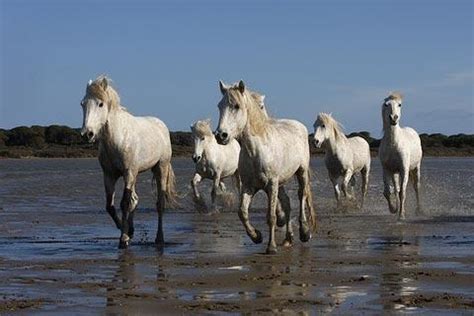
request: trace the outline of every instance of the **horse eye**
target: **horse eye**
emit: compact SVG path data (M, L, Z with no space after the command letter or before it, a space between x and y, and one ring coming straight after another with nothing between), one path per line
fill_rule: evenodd
M323 128L325 128L325 125L323 124L320 126Z
M240 108L239 104L235 104L234 108L235 110L239 110Z
M101 102L100 104L99 102L99 107L103 107L103 102Z
M205 137L203 137L202 136L201 141L204 141L205 139Z
M390 105L387 103L383 104L387 107Z
M399 106L400 107L403 105L400 103Z

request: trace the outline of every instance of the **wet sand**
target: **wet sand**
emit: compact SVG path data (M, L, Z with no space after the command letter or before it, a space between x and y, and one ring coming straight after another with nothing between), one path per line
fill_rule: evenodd
M474 222L472 188L474 160L427 160L423 169L425 217L410 216L406 222L398 223L382 203L380 175L376 160L366 208L360 210L352 204L343 210L334 210L334 202L321 161L313 161L315 176L313 181L319 228L313 239L304 245L296 238L293 248L280 248L277 256L264 255L267 232L264 210L265 199L262 194L253 205L251 219L264 235L264 244L254 245L247 236L234 210L224 209L218 214L207 215L195 212L188 196L183 196L181 209L167 211L165 218L165 248L157 249L153 243L156 231L156 214L151 208L153 201L148 175L139 184L140 205L136 217L136 234L128 250L117 250L119 233L106 213L101 208L103 201L100 171L94 160L42 160L26 162L0 161L0 313L74 314L81 313L130 314L263 313L344 313L371 314L392 313L469 314L474 312ZM186 159L175 163L179 191L186 193L193 166ZM289 184L295 229L297 218L294 184ZM278 240L283 242L283 229L278 229ZM413 205L413 192L409 191L409 206ZM202 190L208 192L206 184Z

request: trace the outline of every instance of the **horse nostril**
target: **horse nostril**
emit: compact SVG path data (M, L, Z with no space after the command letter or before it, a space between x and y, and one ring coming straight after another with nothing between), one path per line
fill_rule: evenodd
M90 130L87 134L87 136L90 140L94 135L95 134L91 131Z
M224 140L228 138L228 133L224 132L222 133L221 134L221 138Z

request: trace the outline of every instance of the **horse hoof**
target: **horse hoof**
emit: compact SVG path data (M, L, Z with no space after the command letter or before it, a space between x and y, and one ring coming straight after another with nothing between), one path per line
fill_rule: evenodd
M292 247L293 243L292 240L285 239L282 244L282 247L287 248L288 248Z
M256 229L255 232L255 236L250 236L251 240L256 244L258 244L262 243L263 240L262 235L260 231Z
M127 249L129 245L129 242L127 241L122 241L122 239L119 243L119 249Z
M277 254L277 250L276 246L268 246L266 250L266 254L268 255L272 255Z
M164 245L164 239L163 234L157 234L157 235L155 239L155 244L158 245Z
M389 207L389 209L390 213L394 214L398 212L398 210L397 209L393 207Z
M300 235L300 240L303 242L308 242L311 238L311 234L309 228L307 224L305 224L301 226L300 227L299 231Z

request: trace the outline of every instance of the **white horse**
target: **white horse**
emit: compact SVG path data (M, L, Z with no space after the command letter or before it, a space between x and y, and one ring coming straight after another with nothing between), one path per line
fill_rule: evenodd
M139 200L135 190L138 173L151 169L156 180L157 194L158 229L155 242L160 246L164 243L162 219L166 201L174 205L176 195L174 188L175 178L171 163L172 150L169 132L165 124L159 119L152 117L136 117L129 113L120 104L120 99L117 93L110 84L110 80L104 76L100 76L87 84L86 93L81 102L83 110L83 124L81 134L87 136L89 142L99 141L99 161L103 171L106 199L106 209L121 232L119 247L126 248L134 234L133 215ZM117 215L114 205L115 185L119 177L124 177L124 191L120 205L122 212L122 220Z
M252 96L243 81L228 87L224 83L219 82L221 92L223 96L218 106L220 114L219 123L216 134L219 143L227 144L233 139L238 139L241 145L239 164L239 171L241 179L241 193L239 215L249 237L256 243L262 242L262 234L249 222L248 209L253 196L260 190L264 190L267 194L269 203L267 217L270 235L266 253L273 253L277 251L275 240L275 226L277 218L277 205L279 199L285 211L286 231L285 246L292 245L292 231L290 221L290 214L289 199L282 185L296 174L299 184L300 214L300 238L304 243L311 238L311 231L315 231L316 217L312 202L312 196L310 184L310 157L307 128L299 122L292 120L277 120L269 118L262 109L261 105ZM309 225L306 216L306 206L309 210Z
M379 156L383 167L384 195L388 202L390 212L399 214L399 220L405 219L405 208L406 190L410 174L412 178L417 201L417 212L421 212L421 207L419 194L420 182L420 171L422 156L422 150L420 137L414 129L407 127L402 128L399 125L401 115L402 97L399 93L391 93L384 101L382 108L383 127L384 133L379 149ZM393 184L395 191L395 205L392 203L390 185Z
M201 204L205 204L202 199L198 190L198 185L203 178L213 180L213 185L211 194L212 202L212 207L215 211L215 203L217 191L219 188L224 192L226 191L225 186L222 180L228 177L234 176L238 189L240 186L240 180L238 174L238 164L240 149L240 145L235 139L227 145L218 144L212 132L210 120L200 120L191 125L191 129L195 143L193 157L196 167L195 174L191 182L193 190L195 201Z
M345 136L340 124L329 114L324 113L320 113L317 118L314 124L314 143L316 147L325 149L325 164L328 171L329 177L334 187L335 195L339 207L341 192L338 181L342 176L342 191L346 197L351 199L354 197L347 190L349 182L356 182L351 180L357 172L361 172L362 182L362 191L361 208L363 207L364 199L367 193L371 159L369 143L361 137L352 137L348 138Z

